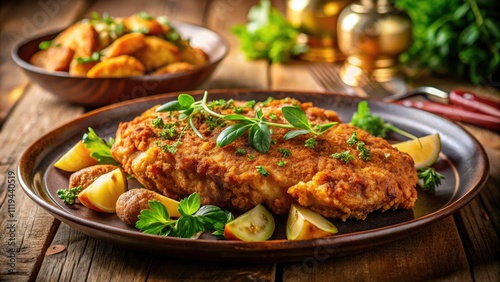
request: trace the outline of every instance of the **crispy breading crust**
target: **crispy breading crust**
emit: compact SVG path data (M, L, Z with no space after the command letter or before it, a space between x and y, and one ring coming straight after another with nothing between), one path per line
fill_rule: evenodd
M302 135L290 140L282 139L287 129L273 128L272 138L276 141L267 154L262 154L253 149L246 138L241 138L222 148L216 146L215 141L222 128L209 131L203 117L193 119L204 138L199 138L190 129L186 130L176 154L163 151L160 144L172 144L175 140L163 140L160 136L161 129L154 127L152 121L160 115L165 123L177 122L178 133L187 125L168 113L156 113L154 107L132 121L120 124L112 151L113 156L122 164L125 171L135 176L145 187L175 199L183 198L194 192L198 192L203 204L211 204L226 208L247 210L260 203L264 204L277 214L286 214L294 201L328 217L364 219L369 212L394 208L411 208L415 202L417 177L413 161L407 154L400 152L383 139L372 136L362 130L346 124L339 124L316 138L318 143L313 149L303 146L310 135ZM262 107L265 116L269 117L270 112L277 114L277 122L284 122L280 109L284 105L299 104L313 124L340 120L335 112L314 107L309 103L300 103L287 100L275 100L266 107ZM354 130L371 152L371 161L359 160L356 149L348 146L346 142ZM350 150L356 158L347 164L329 155L346 150ZM262 166L270 173L266 178L257 171L256 166ZM288 149L292 154L286 158L280 153L279 148ZM242 148L246 154L241 156L234 152ZM281 160L286 161L286 166L280 167L276 163ZM246 115L253 116L254 110L247 110Z

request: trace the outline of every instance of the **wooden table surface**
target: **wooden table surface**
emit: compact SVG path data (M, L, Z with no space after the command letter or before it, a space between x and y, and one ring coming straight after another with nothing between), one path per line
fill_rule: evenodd
M490 160L490 178L478 196L457 213L428 226L416 234L363 253L314 263L258 264L235 264L183 261L172 258L127 250L92 238L55 219L25 195L16 177L19 157L30 144L56 127L79 116L89 109L61 102L45 90L28 80L10 58L10 50L15 42L41 32L62 28L84 17L89 17L92 11L107 12L114 16L125 16L143 10L155 16L166 15L173 19L207 26L219 32L230 42L231 51L211 78L198 89L240 88L325 91L309 75L306 62L295 62L285 65L271 65L265 61L247 61L238 49L238 41L228 30L236 23L245 22L248 8L257 1L225 0L201 1L196 0L142 1L70 1L48 0L31 2L15 1L2 1L0 13L1 32L0 123L0 223L0 281L198 281L202 280L229 281L249 280L268 281L360 281L364 280L393 281L449 280L456 281L500 281L499 254L500 211L499 207L500 197L500 135L496 132L470 125L462 124L484 147ZM500 97L498 90L445 79L428 78L415 83L437 86L447 90L459 87L472 90L483 96ZM283 11L284 1L272 1ZM15 190L7 190L9 181L14 181ZM15 108L9 108L16 101Z

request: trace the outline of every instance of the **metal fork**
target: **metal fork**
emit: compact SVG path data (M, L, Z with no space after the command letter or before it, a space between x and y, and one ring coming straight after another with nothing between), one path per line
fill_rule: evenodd
M344 83L341 79L339 73L339 68L331 64L327 63L311 63L309 67L309 71L314 79L326 90L336 92L347 95L352 96L356 96L356 93L352 87Z

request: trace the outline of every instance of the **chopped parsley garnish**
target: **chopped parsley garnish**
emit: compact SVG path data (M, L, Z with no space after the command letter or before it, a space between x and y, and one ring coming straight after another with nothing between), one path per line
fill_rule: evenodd
M312 149L317 145L317 141L316 138L312 137L308 139L305 142L305 147L311 148Z
M54 46L54 47L58 47L60 46L59 42L58 44L53 44L53 41L41 41L43 42L39 43L39 46L38 46L40 50L44 50L49 49L47 48Z
M254 100L250 100L249 102L248 100L245 104L246 107L249 108L253 109L256 103L256 101Z
M256 156L252 154L248 154L247 157L248 160L252 160L255 159Z
M279 160L276 164L278 165L276 166L283 167L287 164L287 162L283 160Z
M163 119L159 116L157 116L152 122L153 127L156 128L162 128L164 125Z
M266 100L261 103L261 105L265 107L269 105L268 104L272 102L273 100L274 102L274 98L272 97L268 97Z
M219 117L212 116L208 116L205 122L207 125L208 130L211 131L215 130L218 127L222 127L226 126L226 123L224 119Z
M283 148L279 148L278 150L279 154L280 152L284 158L286 158L290 156L291 156L291 151L287 149Z
M330 156L333 158L338 159L347 164L348 162L349 164L350 160L354 160L354 157L349 150L347 150L340 153L335 153Z
M430 168L424 168L417 171L418 178L421 180L421 185L423 189L424 190L429 192L434 193L437 186L441 185L441 180L446 178L444 176L436 171L432 168L428 167Z
M275 113L271 113L270 112L269 117L271 120L276 120L277 119L277 115Z
M236 149L235 154L238 155L245 155L246 153L247 152L243 149L241 148L237 148L239 149Z
M269 174L266 169L262 166L258 165L260 166L256 166L256 170L262 175L267 177L268 175L269 177Z
M171 219L165 206L158 201L154 200L148 202L150 209L141 210L138 221L135 226L139 229L148 234L180 237L183 238L191 238L201 232L210 232L217 237L222 238L225 225L234 219L233 215L229 212L223 210L216 206L210 205L201 206L201 201L199 195L195 192L188 197L183 199L179 203L179 212L182 216L177 219Z
M358 142L357 143L357 149L359 152L359 157L364 160L367 161L369 161L371 158L371 153L369 149L367 148L366 147L365 143L361 141L360 141Z
M354 130L351 136L347 141L348 146L352 147L352 146L358 142L357 134Z
M60 199L63 200L64 203L68 205L73 205L75 202L76 198L77 198L79 193L82 189L81 185L77 187L75 187L67 189L60 189L56 191L57 194Z
M82 64L84 64L94 62L98 62L102 59L100 58L104 55L101 53L96 51L92 53L90 57L80 57L76 58L77 63Z

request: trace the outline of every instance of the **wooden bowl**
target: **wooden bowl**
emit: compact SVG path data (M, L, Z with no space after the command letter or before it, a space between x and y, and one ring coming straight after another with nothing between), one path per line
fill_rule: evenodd
M53 39L61 31L26 40L15 45L11 53L13 59L17 65L21 67L30 79L61 99L75 104L92 107L98 107L123 101L163 93L188 90L192 90L206 81L229 51L229 47L225 39L215 32L204 27L191 24L172 21L175 27L183 37L189 39L192 46L201 48L209 55L209 62L203 66L198 67L192 70L180 73L159 75L149 75L121 78L89 78L82 76L73 76L66 72L50 71L35 66L29 63L31 56L39 50L38 46L40 42Z

